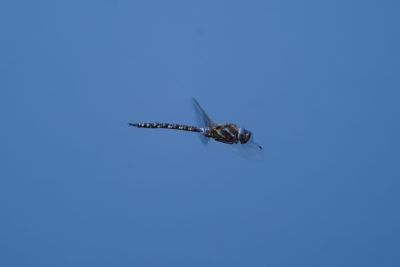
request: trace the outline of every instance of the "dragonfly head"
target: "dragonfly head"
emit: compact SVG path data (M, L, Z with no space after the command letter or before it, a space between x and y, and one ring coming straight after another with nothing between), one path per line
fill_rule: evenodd
M238 138L240 143L243 144L247 143L250 140L252 133L248 130L244 128L239 128L238 133Z

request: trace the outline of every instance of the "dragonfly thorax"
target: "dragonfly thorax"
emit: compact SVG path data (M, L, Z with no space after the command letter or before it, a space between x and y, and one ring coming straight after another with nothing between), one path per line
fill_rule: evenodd
M244 144L248 142L250 140L251 136L251 132L244 128L241 128L236 125L232 123L227 123L229 124L219 124L213 125L210 127L203 128L202 134L206 136L220 142L231 144L238 144L236 143Z

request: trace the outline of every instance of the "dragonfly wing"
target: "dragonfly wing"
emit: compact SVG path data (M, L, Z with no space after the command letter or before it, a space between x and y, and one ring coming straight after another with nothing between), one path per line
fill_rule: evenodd
M215 125L215 124L210 118L195 98L192 98L192 100L196 115L198 122L198 124L199 122L201 127L209 127Z
M216 124L210 119L210 118L195 98L192 98L192 101L196 117L198 125L201 127L207 128L212 126ZM202 134L200 134L200 140L201 140L203 144L207 144L209 140L209 138L208 138Z
M243 144L237 143L239 144L232 144L231 147L236 154L244 158L252 160L262 160L264 157L264 151L261 145L257 144L254 140L252 136L251 138L247 143Z
M209 138L200 133L199 136L201 142L205 145L207 145L209 141Z

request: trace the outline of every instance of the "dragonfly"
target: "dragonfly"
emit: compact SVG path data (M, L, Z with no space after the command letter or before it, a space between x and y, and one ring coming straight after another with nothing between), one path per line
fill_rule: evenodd
M196 116L199 126L195 126L183 124L168 123L150 122L128 123L129 126L140 128L159 129L168 129L185 131L190 132L195 132L200 134L200 138L203 144L207 144L210 139L227 144L232 145L241 150L251 151L257 153L261 152L263 149L261 145L257 144L254 140L252 132L242 127L240 127L233 123L228 123L218 124L213 121L204 110L196 99L192 97L192 101Z

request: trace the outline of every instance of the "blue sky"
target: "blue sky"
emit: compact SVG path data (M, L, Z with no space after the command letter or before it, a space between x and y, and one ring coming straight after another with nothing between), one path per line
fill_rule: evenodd
M36 1L5 1L0 2L0 123L0 266L400 266L399 164L400 34L399 5L396 1ZM239 157L226 145L212 142L205 148L195 134L172 131L137 129L126 126L128 122L151 121L195 124L190 97L195 97L216 122L234 122L252 130L256 139L265 148L263 160L253 161Z

